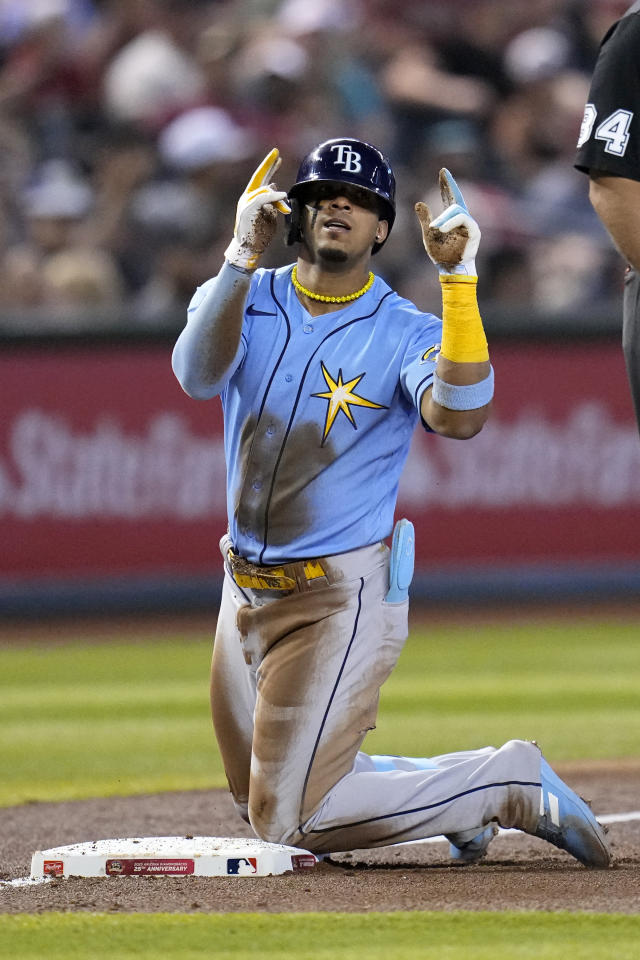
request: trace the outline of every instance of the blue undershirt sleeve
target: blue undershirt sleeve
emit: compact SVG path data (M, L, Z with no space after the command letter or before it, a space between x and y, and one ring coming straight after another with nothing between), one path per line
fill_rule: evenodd
M244 325L244 307L251 285L253 274L232 266L225 261L217 276L207 281L197 289L188 307L186 324L175 345L172 356L172 367L175 375L187 394L196 399L208 399L220 394L235 371L242 363L247 343L242 332ZM224 354L230 355L231 359L222 366ZM238 339L237 346L234 341L237 335Z

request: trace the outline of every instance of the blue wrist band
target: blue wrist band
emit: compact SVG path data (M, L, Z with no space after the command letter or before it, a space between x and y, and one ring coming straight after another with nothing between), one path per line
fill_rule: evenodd
M489 403L493 396L494 390L494 372L491 366L489 375L483 380L474 384L466 385L453 385L441 380L435 373L433 382L432 397L438 404L450 410L461 411L477 409Z

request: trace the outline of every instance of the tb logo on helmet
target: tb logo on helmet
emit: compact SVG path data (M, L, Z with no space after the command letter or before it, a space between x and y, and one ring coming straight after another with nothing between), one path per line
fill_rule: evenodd
M316 186L326 184L350 184L365 190L377 199L381 218L387 220L390 233L395 219L395 179L389 162L377 148L363 141L347 137L339 137L321 143L304 158L299 168L296 181L288 192L289 201L293 203L292 213L288 218L288 228L285 234L285 242L290 245L302 239L300 227L300 205L314 202ZM380 250L385 241L375 243L372 250L374 254Z
M361 154L354 150L347 144L335 144L330 147L330 151L337 151L337 156L333 164L342 166L344 172L353 173L358 173L362 171Z

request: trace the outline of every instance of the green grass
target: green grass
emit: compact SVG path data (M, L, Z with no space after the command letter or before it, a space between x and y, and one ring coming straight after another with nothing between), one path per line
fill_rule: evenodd
M593 758L616 758L640 756L640 701L637 695L637 621L541 621L518 624L504 622L473 628L438 628L410 637L396 673L382 690L380 724L367 741L367 750L378 753L401 752L410 755L431 754L492 744L496 746L512 738L535 739L553 763ZM398 739L403 740L400 752L396 747Z
M172 642L154 639L125 643L118 640L87 644L77 641L63 645L9 648L0 649L0 721L3 725L2 767L8 775L0 786L0 804L177 789L191 789L222 785L224 779L212 732L208 702L209 641L180 638Z
M12 645L6 631L0 653L0 726L2 730L0 804L221 786L225 783L211 728L208 703L209 637L178 634L173 640L139 636L127 644L118 636L55 644ZM422 756L504 742L514 737L537 739L552 763L579 759L640 756L640 701L637 695L637 623L620 621L541 621L532 623L445 626L440 622L429 629L414 630L397 668L382 692L378 729L369 735L364 747L371 752Z
M450 913L402 912L391 914L330 914L323 916L310 914L148 915L60 914L6 916L0 919L0 958L27 960L46 957L74 960L102 960L106 955L121 960L169 957L173 960L202 960L203 956L226 960L260 957L282 960L303 960L320 958L350 960L446 960L557 960L560 956L578 960L637 960L640 937L640 919L636 916L595 914L483 913L460 912Z

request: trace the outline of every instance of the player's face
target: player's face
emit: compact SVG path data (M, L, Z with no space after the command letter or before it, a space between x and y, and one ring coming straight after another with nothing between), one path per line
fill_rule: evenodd
M388 221L379 219L380 211L375 197L369 192L353 186L342 184L317 187L314 196L305 206L303 217L303 233L304 241L310 252L326 263L346 263L370 255L373 245L387 237Z

